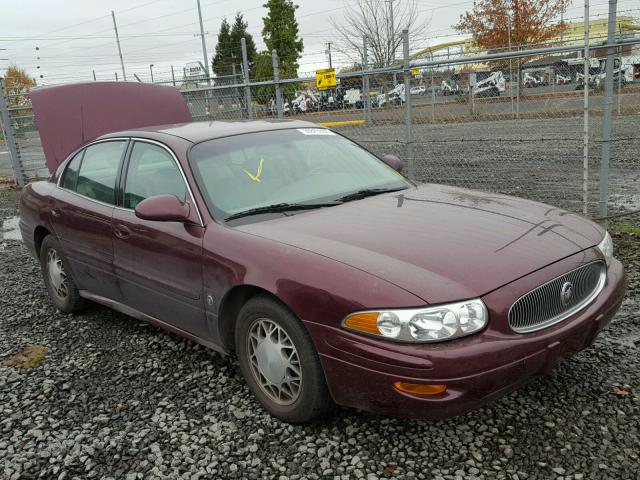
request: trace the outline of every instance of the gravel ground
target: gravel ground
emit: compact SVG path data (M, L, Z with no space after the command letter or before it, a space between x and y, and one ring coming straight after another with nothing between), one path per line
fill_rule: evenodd
M593 346L544 377L485 408L446 421L428 422L388 418L341 408L329 421L294 427L268 417L251 397L234 361L155 328L97 306L76 317L58 313L48 301L37 263L16 240L0 240L0 361L5 361L29 345L43 345L47 351L41 363L33 369L0 365L0 479L36 478L71 479L213 478L340 479L362 478L487 479L637 479L640 466L640 319L636 313L640 302L640 249L637 235L617 235L618 255L628 267L629 294L616 318ZM16 194L0 189L0 218L15 216Z
M574 211L581 212L583 195L583 121L581 117L563 118L542 118L439 124L417 124L413 126L415 172L417 181L443 183L487 191L519 196L553 204ZM614 119L609 182L610 208L617 211L640 209L640 115L624 115ZM403 141L405 133L402 124L375 124L370 126L340 127L338 131L359 142L377 154L394 153L404 159L406 170L411 155ZM599 188L599 173L602 144L602 117L592 114L590 125L589 164L589 192L590 210L596 213Z

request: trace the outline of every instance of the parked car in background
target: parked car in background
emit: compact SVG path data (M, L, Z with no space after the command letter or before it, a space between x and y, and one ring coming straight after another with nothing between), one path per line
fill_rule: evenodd
M424 95L427 91L427 87L423 85L421 85L417 86L411 87L410 92L411 95Z
M426 94L429 95L433 94L438 95L441 93L441 87L437 85L431 85L426 87Z
M20 226L25 244L40 261L44 282L54 305L63 312L77 312L93 301L168 330L223 353L235 353L247 385L268 412L288 422L302 422L328 414L335 403L391 415L424 418L449 417L504 395L590 345L618 309L624 294L624 267L614 258L611 237L602 227L578 215L523 199L439 185L416 185L401 174L402 161L391 155L379 159L354 142L326 128L302 121L184 122L189 112L174 88L132 83L95 83L36 89L31 97L52 177L28 185L22 193Z

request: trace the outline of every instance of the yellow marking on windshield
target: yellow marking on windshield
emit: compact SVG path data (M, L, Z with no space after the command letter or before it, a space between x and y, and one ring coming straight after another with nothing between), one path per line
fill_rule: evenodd
M255 182L260 182L260 178L262 173L264 160L265 159L261 158L259 164L258 169L255 175L254 175L245 169L243 169L249 178Z

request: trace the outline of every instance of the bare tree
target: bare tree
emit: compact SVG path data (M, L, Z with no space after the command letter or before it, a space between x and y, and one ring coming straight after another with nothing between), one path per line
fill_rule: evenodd
M393 64L402 51L402 31L406 28L409 32L410 40L417 37L424 39L424 30L428 27L429 21L419 21L416 0L356 0L353 4L347 7L340 18L331 18L331 23L338 33L338 43L341 51L355 63L360 63L362 59L363 40L366 36L368 43L368 53L373 67L383 67Z

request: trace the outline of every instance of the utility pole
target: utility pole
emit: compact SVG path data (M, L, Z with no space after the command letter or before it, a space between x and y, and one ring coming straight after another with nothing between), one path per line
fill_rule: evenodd
M207 85L210 86L211 82L210 70L205 38L201 8L200 0L197 0L197 6L199 21L201 41L202 42L203 64L202 66L207 79ZM211 92L207 89L205 92L205 110L209 116L211 111L210 104L210 96Z
M202 45L203 61L203 68L204 66L208 85L210 85L210 74L208 57L207 53L203 23L200 0L197 0L198 18L199 16L200 33Z
M153 70L154 64L151 64L149 65L150 69L151 82L152 84L154 83Z
M329 67L330 69L333 68L332 65L331 46L333 42L327 42L328 49L327 50L328 55Z
M173 64L172 66L171 64L171 68L172 82L172 83L175 88L176 84L174 70Z
M124 81L128 81L127 80L123 58L122 54L120 41L117 26L115 15L114 11L112 10L111 12L113 23L116 39L119 57L121 65L122 72L123 78Z
M585 216L588 212L588 194L589 138L589 73L590 67L589 54L589 0L585 0L584 5L584 62L583 71L584 75L583 80L583 213Z
M93 76L93 80L96 81L96 75L95 70L92 70Z

